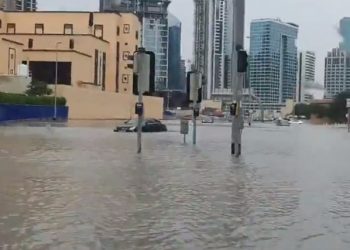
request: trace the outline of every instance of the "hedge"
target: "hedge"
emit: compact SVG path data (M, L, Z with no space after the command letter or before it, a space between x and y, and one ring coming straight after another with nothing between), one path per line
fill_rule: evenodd
M28 105L32 105L49 106L53 106L54 104L54 97L50 96L28 96L20 94L16 94L2 93L0 91L0 104L7 104ZM66 104L66 99L63 97L57 97L57 105L60 106L65 106Z

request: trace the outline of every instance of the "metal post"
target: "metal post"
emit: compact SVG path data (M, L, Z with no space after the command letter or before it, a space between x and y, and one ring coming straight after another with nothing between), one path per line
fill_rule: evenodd
M238 0L232 1L233 15L233 28L232 35L233 33L232 64L232 87L233 101L235 101L237 105L237 113L233 116L232 123L232 133L231 150L231 154L237 157L241 156L242 142L242 132L244 124L243 115L241 111L242 102L243 86L243 75L238 72L237 68L238 50L243 48L244 40L244 16L245 0Z
M348 131L350 134L350 108L348 108Z
M58 77L58 46L63 43L59 42L57 42L56 45L56 52L55 69L55 80L54 97L54 115L53 120L56 120L57 118L57 93Z
M196 113L196 104L194 104L193 109L193 145L196 145L197 141L197 127L196 116L195 111Z
M143 113L138 115L138 119L137 136L137 152L139 155L142 151L142 129L143 117ZM143 103L143 96L141 91L139 91L138 99L138 103Z

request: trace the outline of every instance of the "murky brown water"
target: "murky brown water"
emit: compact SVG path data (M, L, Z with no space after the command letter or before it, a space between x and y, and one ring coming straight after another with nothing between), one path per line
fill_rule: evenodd
M350 137L344 129L339 129L304 125L299 127L279 128L270 124L245 130L244 157L239 160L229 157L229 127L200 127L198 147L181 145L182 139L177 133L145 135L144 152L141 156L135 154L135 134L116 134L105 128L76 128L0 127L0 249L150 249L193 249L197 250L218 249L264 249L268 250L293 249L350 249Z

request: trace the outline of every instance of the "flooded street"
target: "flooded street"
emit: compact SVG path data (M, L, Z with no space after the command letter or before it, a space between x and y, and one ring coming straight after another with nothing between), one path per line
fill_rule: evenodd
M309 250L332 249L350 249L350 136L345 129L307 125L288 127L279 127L267 124L257 124L244 130L244 155L240 160L230 157L230 128L223 126L199 127L198 146L183 145L181 136L176 132L144 135L144 151L142 155L135 155L136 134L116 134L109 128L0 127L0 249L44 249L122 249L172 250L176 249L205 250L214 249L258 249L275 250L302 249ZM168 127L173 131L179 127Z

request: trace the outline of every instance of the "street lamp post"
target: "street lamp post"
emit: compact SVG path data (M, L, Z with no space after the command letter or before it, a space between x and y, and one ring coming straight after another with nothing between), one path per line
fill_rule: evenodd
M58 42L56 43L56 47L55 54L56 52L55 69L55 80L54 97L54 115L53 120L56 120L57 118L57 93L58 77L58 46L63 43L62 42Z

